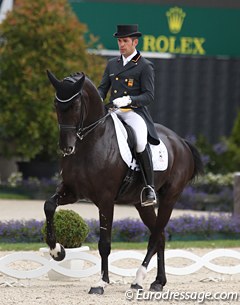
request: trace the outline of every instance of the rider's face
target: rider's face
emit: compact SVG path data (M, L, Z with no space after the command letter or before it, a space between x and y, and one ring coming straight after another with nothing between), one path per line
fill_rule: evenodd
M125 37L123 38L118 38L118 46L121 54L126 58L132 54L135 50L138 43L138 39L137 38Z

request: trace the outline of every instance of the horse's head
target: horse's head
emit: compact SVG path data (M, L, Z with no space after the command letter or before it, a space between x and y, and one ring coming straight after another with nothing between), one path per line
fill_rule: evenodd
M74 154L77 137L77 132L80 126L81 122L81 106L82 108L81 100L82 90L85 79L85 75L82 73L77 73L72 76L64 78L62 81L58 80L50 71L47 71L48 77L51 83L56 90L55 99L55 105L60 131L59 146L64 155L69 155Z

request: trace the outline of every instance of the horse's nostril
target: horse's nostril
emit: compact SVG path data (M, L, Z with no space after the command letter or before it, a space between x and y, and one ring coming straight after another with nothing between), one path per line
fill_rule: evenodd
M75 147L69 146L70 147L66 147L63 149L63 153L66 155L70 155L74 153Z

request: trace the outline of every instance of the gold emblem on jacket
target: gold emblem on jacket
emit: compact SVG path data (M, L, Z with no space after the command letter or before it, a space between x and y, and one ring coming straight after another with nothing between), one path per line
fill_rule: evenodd
M127 82L128 87L133 87L134 81L134 79L128 79L128 84Z

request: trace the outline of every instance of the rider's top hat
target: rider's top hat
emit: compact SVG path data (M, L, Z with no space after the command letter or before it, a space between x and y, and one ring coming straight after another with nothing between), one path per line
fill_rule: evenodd
M138 24L130 24L126 25L117 25L117 32L116 32L112 35L117 38L132 37L138 37L142 36L142 33L138 31Z

